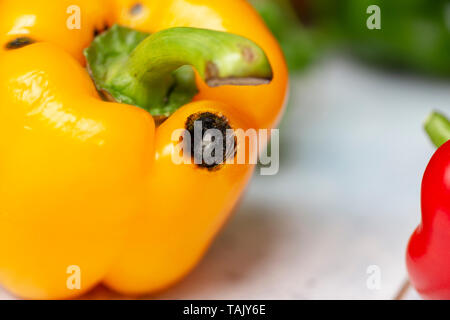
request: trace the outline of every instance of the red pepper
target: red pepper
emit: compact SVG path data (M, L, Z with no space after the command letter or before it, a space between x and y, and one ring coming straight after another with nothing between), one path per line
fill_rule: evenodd
M430 161L423 177L421 199L422 221L411 237L408 245L406 261L411 283L424 299L450 299L450 140L450 122L442 115L434 113L426 123L426 129L432 140L439 148Z

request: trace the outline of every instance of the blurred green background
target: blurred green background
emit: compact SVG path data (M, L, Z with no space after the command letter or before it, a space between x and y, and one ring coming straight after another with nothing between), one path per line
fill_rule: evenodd
M450 0L249 0L255 6L282 45L291 70L302 70L331 50L344 50L358 58L377 66L442 77L450 77ZM381 29L370 30L367 26L367 19L372 15L366 11L371 4L379 6L381 13Z

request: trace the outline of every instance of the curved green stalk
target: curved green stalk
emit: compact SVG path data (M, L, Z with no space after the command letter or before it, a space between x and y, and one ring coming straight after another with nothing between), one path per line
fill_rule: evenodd
M192 100L196 92L195 79L191 66L209 86L234 85L257 85L269 83L273 76L269 61L262 49L253 42L240 36L222 32L193 28L172 28L150 35L115 25L111 30L98 37L86 52L88 63L97 88L116 101L131 104L145 109L155 116L168 116L181 106Z
M445 143L450 140L450 121L443 115L437 112L433 112L428 118L425 123L425 129L433 143L438 147L442 146Z

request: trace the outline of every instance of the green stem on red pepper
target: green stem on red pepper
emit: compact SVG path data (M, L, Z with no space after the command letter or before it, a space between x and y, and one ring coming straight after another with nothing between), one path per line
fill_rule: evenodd
M257 85L269 83L273 76L271 66L263 50L252 41L237 35L204 29L190 28L175 28L167 29L151 35L116 25L108 31L96 38L92 44L85 52L89 69L98 89L112 100L137 106L149 111L153 116L167 117L181 106L191 101L197 92L193 67L204 81L210 86L233 85Z
M425 129L433 143L438 147L440 147L445 143L450 140L450 121L443 115L437 112L433 112L428 118L425 123Z
M406 255L406 263L411 283L420 295L426 299L433 299L446 300L450 299L450 219L450 185L449 181L450 173L450 143L446 143L450 138L450 123L448 119L435 111L427 121L425 127L433 142L439 147L428 164L422 179L421 198L421 207L422 215L421 222L410 238Z

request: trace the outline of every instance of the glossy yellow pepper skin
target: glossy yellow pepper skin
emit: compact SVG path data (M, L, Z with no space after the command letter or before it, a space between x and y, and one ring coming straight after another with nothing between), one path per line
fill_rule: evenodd
M134 212L142 210L142 193L152 165L154 137L154 122L146 111L134 107L101 101L92 82L87 73L72 57L52 44L39 43L0 54L0 114L1 118L0 166L0 283L17 295L29 298L59 298L70 297L86 291L101 281L109 270L124 243L124 234ZM74 264L81 268L82 280L80 293L66 288L67 268Z
M208 112L225 117L233 129L272 128L279 121L284 105L288 81L285 63L277 43L257 15L245 1L235 0L220 1L204 0L142 1L137 16L131 14L135 2L97 0L19 1L3 0L0 4L0 145L0 284L20 297L35 299L65 299L79 296L101 283L123 294L141 295L161 290L175 283L190 271L201 258L237 203L252 174L254 166L225 164L217 170L206 170L193 164L175 165L172 160L176 142L172 136L175 129L183 128L190 115ZM83 51L94 38L94 31L116 23L149 32L180 26L200 27L231 32L245 36L260 45L267 54L274 72L274 79L270 84L256 87L229 87L209 88L198 78L199 93L192 102L180 108L157 128L150 113L134 106L102 101L86 69ZM82 16L80 29L66 29L67 7L78 5ZM81 267L81 288L74 290L67 287L68 268L73 265ZM9 50L7 44L19 37L28 37L37 43ZM258 152L239 145L250 155Z
M50 42L59 46L65 50L82 63L84 64L83 49L89 45L94 38L95 30L100 31L114 22L114 7L111 1L107 0L97 0L93 1L83 0L41 0L9 1L0 1L0 41L2 49L5 50L5 44L19 37L25 37L30 36L33 40L41 42ZM79 20L72 19L78 13L80 14ZM76 28L76 22L80 22L80 28Z

